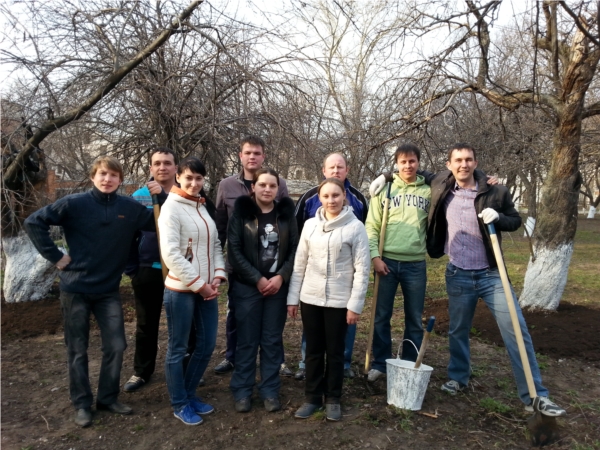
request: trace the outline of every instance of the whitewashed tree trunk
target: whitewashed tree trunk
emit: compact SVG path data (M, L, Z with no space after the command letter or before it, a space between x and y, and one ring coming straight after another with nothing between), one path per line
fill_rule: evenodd
M40 255L27 235L24 231L20 231L16 237L2 237L2 245L6 260L3 289L5 298L8 303L40 300L46 297L57 275L58 271L55 266ZM62 247L61 251L66 252Z
M530 260L526 273L524 283L524 288L519 300L521 307L526 307L536 309L556 310L559 305L563 291L567 281L568 270L573 251L573 243L568 243L552 249L542 248L533 249L536 256L535 263Z
M587 219L594 219L596 211L596 208L594 206L590 206L590 208L588 214Z

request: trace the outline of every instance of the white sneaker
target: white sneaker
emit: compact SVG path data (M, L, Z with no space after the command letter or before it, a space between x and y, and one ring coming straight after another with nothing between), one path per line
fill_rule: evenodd
M376 369L370 369L368 373L368 381L370 382L374 382L378 379L386 374Z
M558 417L566 415L566 411L551 401L546 397L537 397L536 400L538 403L536 408L534 408L533 400L530 405L525 406L525 411L532 413L536 410L545 415L551 417Z

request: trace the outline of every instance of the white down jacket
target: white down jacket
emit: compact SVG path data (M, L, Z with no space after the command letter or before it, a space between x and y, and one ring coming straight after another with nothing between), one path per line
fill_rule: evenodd
M200 198L190 196L181 189L174 186L162 207L158 222L161 255L169 271L165 284L167 288L180 292L198 292L207 282L211 282L215 278L226 279L224 260L216 226Z
M287 305L298 305L300 300L305 303L319 306L337 308L346 308L358 314L362 313L369 280L370 266L370 254L367 234L364 226L355 216L349 207L345 206L334 220L326 220L322 206L317 211L315 217L306 221L304 225L297 250L287 301Z

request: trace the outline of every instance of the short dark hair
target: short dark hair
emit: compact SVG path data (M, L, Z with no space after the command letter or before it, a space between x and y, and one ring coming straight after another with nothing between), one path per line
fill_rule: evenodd
M247 136L241 140L240 145L240 151L241 151L244 145L247 144L258 146L260 146L264 155L265 151L265 141L261 138L259 136L253 135L249 135Z
M260 176L264 174L266 174L271 175L275 177L277 181L277 184L279 187L280 183L279 175L274 169L268 168L261 168L256 171L253 176L252 183L253 184L255 184Z
M192 173L196 173L202 175L204 178L206 175L206 169L204 165L198 158L194 157L190 157L180 163L178 166L177 174L181 175L185 170L185 169L189 169Z
M420 149L415 145L408 143L404 144L400 144L395 152L394 157L394 162L397 162L398 157L401 155L414 154L417 158L418 161L420 161L421 153Z
M149 149L149 160L151 165L152 163L152 158L154 154L160 153L165 154L169 154L173 156L174 163L178 165L178 158L175 152L171 149L167 147L159 146L154 146Z
M472 152L474 160L477 161L476 151L474 147L467 143L462 142L460 143L456 143L451 146L448 151L447 158L448 161L451 161L452 153L456 150L467 150Z

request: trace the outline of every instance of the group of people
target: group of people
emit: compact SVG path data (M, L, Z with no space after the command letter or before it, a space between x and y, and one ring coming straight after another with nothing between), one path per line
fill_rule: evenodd
M415 361L423 337L422 319L426 285L426 253L435 258L449 254L446 276L450 315L448 380L441 388L453 396L468 385L470 374L469 333L477 299L482 297L496 318L511 360L519 394L527 409L533 409L486 225L493 222L498 231L515 231L522 223L506 188L493 183L477 167L475 149L467 144L455 144L448 152L447 171L435 174L419 170L420 150L412 144L400 145L393 157L398 169L390 183L384 175L372 182L370 203L347 179L349 169L343 155L334 152L323 160L323 181L294 203L289 197L286 182L273 169L263 168L265 144L261 137L249 136L240 143L241 172L219 182L216 205L204 193L206 167L195 157L178 163L176 153L165 147L155 147L150 153L151 180L129 198L116 194L124 175L120 163L112 157L97 158L91 170L92 191L66 196L30 215L24 226L37 250L60 270L60 288L69 368L70 396L76 410L75 423L83 427L91 425L93 397L89 381L87 357L90 317L93 311L101 332L103 354L95 406L118 414L132 414L132 409L118 401L121 366L126 345L119 287L122 272L132 277L137 317L133 374L123 387L127 393L143 388L155 371L161 310L165 309L168 327L165 375L174 416L187 425L197 425L215 409L196 394L217 342L219 287L227 281L228 310L226 324L227 358L214 368L217 373L233 372L229 384L238 413L251 411L258 355L261 363L258 391L267 412L280 410L280 376L294 376L285 361L283 338L286 316L296 319L300 308L303 327L302 360L294 377L305 380L305 401L295 413L296 418L307 418L324 407L328 420L340 420L343 379L355 376L351 364L356 328L365 300L372 265L380 280L374 324L373 361L367 377L372 383L386 374L386 359L392 358L391 320L398 284L403 294L405 319L402 359ZM550 417L567 414L547 397L524 319L513 294L538 396L542 398L536 408ZM62 225L70 254L63 254L49 236L51 225ZM157 230L152 211L155 203L162 205ZM379 244L382 228L386 228L381 255ZM388 215L382 211L389 197ZM162 263L169 269L165 280Z

